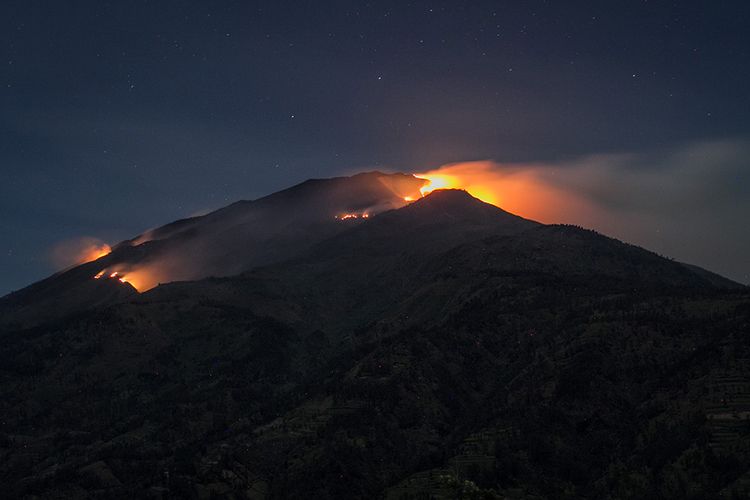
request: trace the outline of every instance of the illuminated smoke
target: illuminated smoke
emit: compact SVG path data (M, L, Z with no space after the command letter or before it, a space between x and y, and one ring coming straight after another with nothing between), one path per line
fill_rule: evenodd
M422 196L438 189L463 189L482 201L498 206L509 212L546 223L559 222L577 222L576 217L590 210L590 204L548 181L539 165L498 164L489 160L449 164L434 170L413 174L417 177L426 179L430 182L421 189Z
M142 292L163 283L199 279L209 276L230 276L291 255L268 254L259 242L277 239L295 231L303 235L316 213L341 222L341 227L362 223L384 211L401 207L437 189L459 188L486 202L518 215L545 223L567 223L578 224L688 262L709 266L720 254L727 263L740 262L750 251L750 236L734 237L742 244L733 246L715 244L727 239L727 230L743 235L750 203L747 193L748 176L744 161L750 153L750 144L735 142L700 144L652 157L641 155L603 155L583 157L564 162L503 164L491 161L455 163L415 174L425 185L406 175L380 178L388 195L365 189L353 192L349 186L320 197L313 189L301 199L289 197L289 193L281 192L268 199L231 206L214 214L182 221L148 232L127 244L131 246L152 242L148 258L123 262L92 270L91 278L103 271L100 278L119 273L112 279L125 281ZM89 260L107 251L97 239L82 245L79 238L77 247L66 243L61 267ZM716 270L741 280L746 265L734 264ZM180 244L158 244L172 237Z
M50 253L50 258L54 266L58 269L62 269L92 261L111 253L111 249L109 245L98 239L93 237L81 237L58 242L52 249Z
M516 214L545 223L569 223L585 226L683 261L700 265L743 282L748 282L747 256L750 252L750 233L747 229L747 215L750 211L750 171L747 167L747 159L750 154L750 142L737 140L690 143L677 149L649 154L610 154L585 156L562 162L504 164L491 161L457 163L414 175L432 181L423 192L443 187L465 189L475 197Z

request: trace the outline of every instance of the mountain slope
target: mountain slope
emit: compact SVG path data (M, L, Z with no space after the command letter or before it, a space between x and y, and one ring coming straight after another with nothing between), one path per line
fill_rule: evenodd
M387 211L315 243L292 258L234 276L168 284L120 302L21 331L5 332L0 350L0 477L12 496L35 495L43 498L132 497L192 498L404 498L434 495L460 498L459 489L483 489L483 498L671 498L728 496L748 471L750 438L744 426L721 420L745 403L725 399L721 382L730 376L734 387L750 387L750 295L744 287L724 288L681 265L650 252L573 226L546 226L514 216L459 191L437 191L403 208Z
M371 215L406 205L405 197L419 197L419 189L426 182L410 175L369 172L348 177L312 180L254 201L241 201L206 215L177 221L116 245L111 253L97 260L59 273L0 299L0 327L31 326L50 319L60 318L103 303L115 303L134 293L133 287L143 291L164 282L233 275L260 265L282 261L303 252L314 244L360 223L361 217L341 219L342 215ZM104 285L94 286L90 279L101 271L106 272L101 281ZM117 279L107 279L114 272L118 273ZM123 285L118 278L125 279L130 285ZM103 294L99 293L104 286L110 291ZM123 290L110 290L119 287Z
M387 313L411 324L419 324L440 318L442 308L465 292L469 295L478 277L526 275L554 279L579 279L588 285L630 292L634 285L640 289L715 289L714 283L679 264L642 249L583 229L570 226L547 226L515 216L457 190L439 190L401 209L384 213L318 244L302 256L279 264L258 268L240 277L210 282L174 284L150 292L154 300L216 297L242 307L252 307L259 315L276 314L285 321L297 321L309 328L335 325L341 331L356 328ZM269 305L267 297L284 298Z

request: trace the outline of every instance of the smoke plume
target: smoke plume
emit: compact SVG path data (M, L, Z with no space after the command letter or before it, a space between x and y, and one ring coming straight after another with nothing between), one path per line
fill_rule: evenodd
M98 238L86 236L64 240L54 245L50 252L50 260L57 270L64 269L76 265L95 260L109 253L111 249L109 245Z

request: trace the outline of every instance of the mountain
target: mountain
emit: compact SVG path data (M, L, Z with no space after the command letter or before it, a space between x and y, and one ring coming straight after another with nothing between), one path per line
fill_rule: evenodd
M743 498L750 482L750 295L747 288L574 225L540 225L479 201L460 190L439 190L406 205L403 190L390 197L379 186L384 173L304 184L252 203L240 204L155 231L145 243L135 239L115 247L111 259L137 252L177 251L179 241L226 241L226 272L193 270L203 279L168 283L139 294L115 280L93 280L98 269L117 265L110 259L83 265L5 299L15 301L0 336L0 479L10 497L63 498L515 498ZM124 294L89 304L62 305L44 320L12 319L13 314L34 309L36 293L45 300L78 278L88 286L114 286ZM294 250L274 258L254 245L232 247L231 233L242 239L253 233L250 220L262 220L264 242L299 240ZM391 198L392 210L380 204L380 194L356 206L350 181ZM334 186L346 203L319 208ZM377 205L369 218L334 219L336 213L361 213ZM298 235L311 220L326 228ZM282 224L270 223L283 205ZM219 265L224 259L199 260Z
M409 175L369 172L347 177L309 180L293 187L253 201L241 201L203 216L179 220L117 244L109 255L62 272L0 299L0 326L29 326L105 303L114 303L138 291L146 291L161 282L202 279L206 277L234 275L257 266L287 259L305 250L315 243L361 222L365 217L406 205L405 198L417 199L420 195L419 189L427 182ZM104 273L98 283L91 279L100 272ZM10 316L16 323L8 324ZM107 279L116 272L118 276Z

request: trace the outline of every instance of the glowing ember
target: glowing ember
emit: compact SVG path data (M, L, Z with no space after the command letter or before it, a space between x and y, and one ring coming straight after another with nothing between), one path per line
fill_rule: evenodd
M116 279L122 283L129 283L137 289L134 284L130 283L130 277L122 275L120 271L115 271L107 276L111 279ZM107 270L105 269L98 273L92 278L96 279L100 279L105 276Z
M414 201L414 198L410 196L406 196L405 198L404 196L404 201L409 202Z
M162 274L155 272L153 268L148 266L140 266L136 267L125 264L118 264L114 267L115 271L111 268L102 270L93 277L93 279L100 279L105 278L113 280L123 284L127 284L133 287L139 292L144 292L156 286L161 282L169 281L173 276Z
M339 215L335 216L336 219L341 220L356 219L360 218L365 219L369 218L369 214L367 213L363 213L359 214L355 213L346 213L348 214Z

